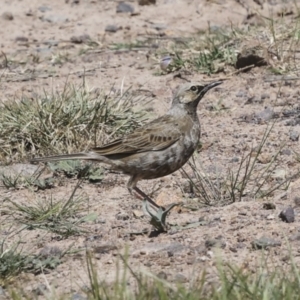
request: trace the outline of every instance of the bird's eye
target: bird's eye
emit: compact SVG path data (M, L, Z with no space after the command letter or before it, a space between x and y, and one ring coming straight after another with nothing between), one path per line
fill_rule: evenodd
M189 89L194 92L197 91L197 87L195 86L193 86Z

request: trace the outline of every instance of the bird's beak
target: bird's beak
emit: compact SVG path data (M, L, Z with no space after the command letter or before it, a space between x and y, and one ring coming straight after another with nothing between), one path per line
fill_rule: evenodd
M216 81L211 83L210 83L204 86L203 90L202 91L202 92L206 92L212 88L213 88L223 83L223 81Z

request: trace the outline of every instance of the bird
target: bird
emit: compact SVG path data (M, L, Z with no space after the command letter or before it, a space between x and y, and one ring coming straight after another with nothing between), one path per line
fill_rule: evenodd
M93 148L85 152L33 158L30 162L43 162L67 160L78 160L76 159L96 161L110 165L111 169L123 172L125 174L130 176L127 186L129 192L144 201L143 211L149 215L151 219L150 223L159 231L167 231L166 217L169 211L178 204L174 203L165 208L158 205L140 189L137 186L138 181L146 179L153 179L162 177L170 174L181 168L189 159L197 148L200 140L201 128L199 119L197 113L197 107L200 101L209 90L221 84L223 81L215 81L207 84L195 83L185 83L178 88L174 95L170 109L162 116L136 129L131 133L98 147Z

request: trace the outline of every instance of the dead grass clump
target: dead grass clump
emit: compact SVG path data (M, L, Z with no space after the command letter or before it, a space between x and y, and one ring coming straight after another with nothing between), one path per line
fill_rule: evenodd
M46 93L34 99L30 98L17 99L13 101L8 101L1 104L0 113L0 161L7 163L14 161L20 161L33 155L38 155L40 156L64 152L72 152L83 151L88 148L101 144L110 138L125 134L141 124L144 113L133 111L133 105L140 99L134 99L129 90L119 93L114 94L112 90L107 96L104 92L96 92L87 88L85 84L78 87L68 84L66 84L62 93L54 92L50 95Z

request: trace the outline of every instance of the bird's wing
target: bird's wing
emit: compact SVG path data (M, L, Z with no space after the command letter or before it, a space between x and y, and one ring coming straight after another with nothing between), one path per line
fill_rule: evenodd
M108 155L123 154L131 154L138 153L146 151L156 151L164 149L170 146L175 143L179 139L182 134L178 126L175 118L171 116L166 115L153 121L139 128L132 133L122 138L116 140L103 146L91 149L91 151L104 156Z

